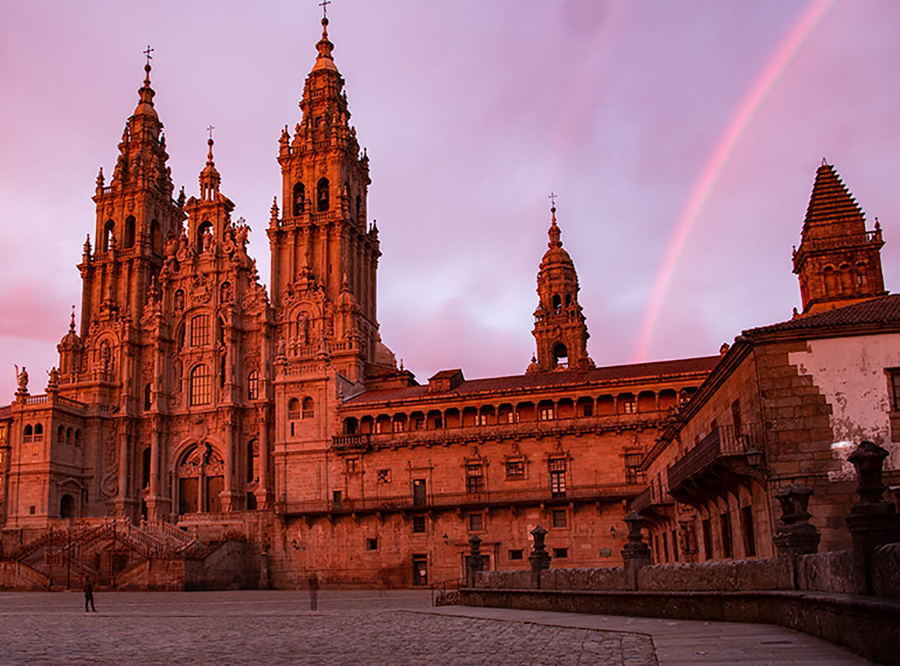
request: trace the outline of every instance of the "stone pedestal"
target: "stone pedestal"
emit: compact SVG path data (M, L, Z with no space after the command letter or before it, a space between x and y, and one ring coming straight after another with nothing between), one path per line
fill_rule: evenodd
M548 532L542 526L538 525L531 533L534 539L533 550L529 558L532 575L532 587L535 589L541 589L541 585L542 571L550 568L551 557L546 551L545 539Z
M470 548L470 552L467 570L467 587L474 588L475 584L476 574L484 570L484 556L480 553L481 540L476 534L469 538Z
M638 577L638 571L642 568L651 564L652 554L648 545L643 541L642 526L645 520L638 512L632 510L624 519L629 528L628 541L622 552L627 589L634 591L639 590Z

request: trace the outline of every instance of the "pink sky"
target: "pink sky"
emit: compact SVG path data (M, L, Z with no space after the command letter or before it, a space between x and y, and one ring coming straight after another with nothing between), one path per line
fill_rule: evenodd
M888 289L900 283L900 196L893 181L900 140L900 88L896 84L896 63L900 62L900 4L892 0L828 1L816 25L778 74L734 145L691 225L641 354L639 341L652 295L682 215L735 118L780 49L817 2L775 0L751 3L733 1L457 0L450 2L336 0L329 8L336 63L346 79L353 124L371 159L370 217L378 219L383 251L379 274L379 316L384 340L421 381L442 368L462 367L467 378L521 373L531 358L536 269L547 243L549 191L556 191L563 239L576 264L591 338L588 349L598 365L711 354L745 328L788 319L800 296L789 258L799 235L816 167L827 156L868 215L870 229L878 215L886 238L883 260ZM206 126L216 125L216 160L226 193L252 227L251 251L268 282L268 247L264 232L273 195L281 190L276 146L281 127L297 123L303 81L314 61L321 11L313 0L264 3L159 0L151 9L118 0L5 2L0 17L0 216L7 251L0 266L0 404L12 399L15 363L29 367L32 394L41 392L74 303L80 308L79 262L84 237L94 229L93 184L100 165L111 174L124 122L136 105L147 43L156 48L152 79L176 185L193 194L206 157Z

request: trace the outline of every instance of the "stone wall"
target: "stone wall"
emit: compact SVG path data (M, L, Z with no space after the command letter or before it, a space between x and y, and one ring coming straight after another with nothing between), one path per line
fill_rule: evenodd
M638 586L641 591L698 591L767 590L792 589L792 576L789 562L786 558L763 559L726 561L715 561L693 564L688 563L650 566L641 568L638 572Z
M900 543L893 543L876 549L873 559L873 579L874 591L877 596L900 598Z
M858 574L858 567L854 559L853 550L842 550L806 555L798 558L797 567L797 588L801 590L848 594L863 594L865 589L865 584Z
M625 589L626 580L623 567L609 567L607 568L551 569L542 572L541 579L542 588L556 590L588 590L603 591ZM495 571L479 573L476 578L476 587L491 589L528 589L532 587L530 570L523 571Z

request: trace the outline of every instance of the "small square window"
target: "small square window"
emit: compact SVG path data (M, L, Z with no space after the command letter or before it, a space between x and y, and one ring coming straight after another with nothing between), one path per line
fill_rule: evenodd
M555 559L568 559L568 548L554 548L552 552L552 557Z
M378 538L366 538L365 547L366 551L374 551L378 549Z
M413 533L426 533L426 520L425 516L414 516L413 518L412 529Z
M524 460L508 460L506 463L506 475L510 478L524 478L525 474L525 464Z
M512 561L513 560L524 560L524 553L522 549L508 550L508 559Z
M33 505L32 504L29 508L29 514L31 515L35 515L36 511L36 507Z
M484 518L483 514L479 513L475 513L468 516L468 529L471 531L482 531L484 528Z
M599 556L604 558L613 556L612 555L612 549L608 548L601 548L599 551Z
M359 458L348 458L346 461L346 473L355 473L359 471Z
M391 483L391 469L383 469L377 471L376 480L378 484L386 484Z
M567 527L567 513L565 509L559 510L553 510L552 515L552 526L555 528L563 528Z

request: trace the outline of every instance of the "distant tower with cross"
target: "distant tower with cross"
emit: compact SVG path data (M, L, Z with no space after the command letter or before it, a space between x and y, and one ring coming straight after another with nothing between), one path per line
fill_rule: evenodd
M155 93L150 82L152 49L149 45L143 52L146 57L144 81L138 92L139 100L134 112L127 120L118 148L119 154L109 182L100 168L93 200L96 205L96 223L92 246L87 243L80 268L84 281L81 327L82 338L93 321L107 321L119 316L127 316L135 320L140 320L152 276L158 273L163 263L163 244L168 234L179 235L185 215L178 201L173 199L174 188L169 168L163 127L154 104Z
M363 381L368 371L389 357L379 343L376 302L376 273L380 252L377 226L367 218L367 195L370 182L368 158L360 146L351 118L343 79L333 59L334 46L328 35L329 18L322 16L322 36L316 45L317 57L304 85L300 106L303 115L291 130L286 125L281 135L278 158L282 174L281 208L275 205L268 230L271 253L271 301L284 328L280 335L285 341L287 354L301 354L310 346L330 346L334 367L352 381ZM327 12L328 0L320 4Z
M556 219L556 194L551 192L551 221L548 248L542 259L537 279L538 306L534 313L535 321L533 331L538 352L528 369L529 374L565 369L584 370L593 368L594 364L588 355L586 346L589 335L582 309L578 302L579 285L574 263L561 242L561 232Z

